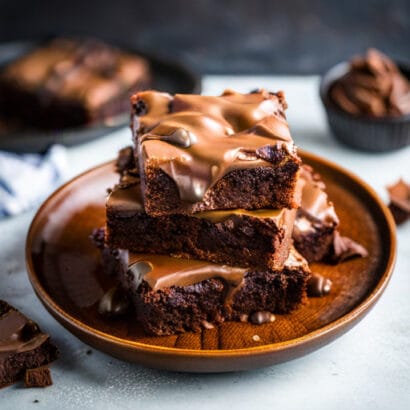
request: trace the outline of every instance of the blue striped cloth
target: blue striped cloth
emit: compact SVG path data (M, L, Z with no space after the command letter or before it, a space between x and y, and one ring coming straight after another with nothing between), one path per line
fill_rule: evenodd
M17 154L0 151L0 219L5 217L19 214L32 208L39 204L56 188L61 184L67 169L66 149L62 146L58 145L53 145L44 155L36 154Z

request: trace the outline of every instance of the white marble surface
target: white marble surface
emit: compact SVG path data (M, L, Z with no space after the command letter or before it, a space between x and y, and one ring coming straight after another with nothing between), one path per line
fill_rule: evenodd
M116 409L211 409L228 408L236 409L410 409L410 223L398 229L398 257L392 280L380 301L364 320L351 331L331 344L305 357L286 363L255 371L228 374L204 375L182 374L158 371L123 362L94 350L90 356L86 354L88 347L69 333L49 315L35 296L27 278L24 259L24 244L27 231L34 212L30 212L16 218L0 221L2 244L0 251L0 298L4 298L41 324L42 329L51 334L61 350L61 357L52 367L54 385L46 389L23 389L19 384L0 390L0 409ZM355 152L338 145L329 135L317 92L318 77L221 77L204 78L204 92L208 94L219 93L226 87L245 91L258 87L285 90L289 104L288 117L294 138L300 147L331 159L358 174L366 181L386 200L385 185L392 183L402 176L410 181L410 148L393 153L373 155ZM115 156L117 149L130 142L129 130L125 129L101 139L69 150L70 176Z

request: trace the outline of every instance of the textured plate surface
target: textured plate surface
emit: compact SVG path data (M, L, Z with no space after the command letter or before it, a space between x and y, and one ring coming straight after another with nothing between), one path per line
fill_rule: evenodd
M311 154L301 152L302 158L322 175L340 218L342 234L350 236L368 249L369 257L350 260L337 265L311 264L312 271L323 273L333 281L331 294L321 298L310 298L305 305L288 315L276 315L276 322L258 326L249 324L228 322L215 329L206 330L201 333L164 337L147 337L131 317L114 320L103 319L97 312L96 305L100 297L113 283L101 273L98 255L88 237L93 228L104 225L104 210L105 190L117 181L112 162L101 165L79 176L54 193L42 206L33 221L27 238L26 255L29 277L36 293L49 312L70 331L89 345L122 359L162 369L196 372L219 372L251 369L286 361L306 354L337 338L357 323L369 310L382 294L392 273L396 250L394 222L388 210L371 188L355 176L336 165Z
M70 128L53 131L45 131L17 128L0 121L0 149L18 152L40 152L45 150L52 144L61 144L71 146L92 140L129 124L129 110L123 114L105 119L104 122L95 123L78 128ZM151 68L153 79L153 84L152 88L173 93L199 93L201 89L200 77L178 63L166 60L134 50L130 50L148 59ZM40 43L32 41L20 41L0 44L0 68L22 55Z

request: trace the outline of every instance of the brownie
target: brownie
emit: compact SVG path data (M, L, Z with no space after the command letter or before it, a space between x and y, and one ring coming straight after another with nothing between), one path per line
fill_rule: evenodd
M32 321L4 301L0 300L0 388L13 383L23 378L26 370L40 367L49 363L56 359L59 353L57 348L51 342L49 336L41 331L37 324Z
M196 331L203 327L209 327L225 321L244 321L257 312L288 313L300 305L306 296L306 287L310 272L306 261L292 248L282 269L274 270L256 270L252 268L231 267L224 265L217 265L202 261L174 258L167 256L147 254L130 254L129 270L120 270L120 282L129 295L136 309L136 316L146 333L153 335L165 335L189 331Z
M130 94L148 87L150 83L149 64L144 58L115 48L96 40L84 39L56 38L41 45L6 66L0 73L0 115L8 119L17 119L22 124L42 129L52 129L79 126L101 120L128 111Z
M318 174L308 165L302 165L300 177L304 182L302 193L302 199L301 206L298 210L292 234L295 248L305 257L308 262L320 261L329 255L333 242L335 232L339 224L339 220L336 214L333 204L329 199L325 190L325 185Z
M213 210L233 209L298 208L300 200L296 192L300 163L284 114L286 103L282 92L272 93L262 90L247 95L228 90L218 97L178 94L174 95L153 91L138 92L131 99L133 110L132 123L135 151L140 168L144 207L149 215L156 216L180 213L189 214Z
M120 182L111 192L106 203L106 242L110 247L126 249L138 253L156 253L203 260L230 265L249 266L274 269L281 268L288 256L296 210L283 209L279 210L267 209L248 211L243 209L207 211L190 215L178 214L158 216L150 216L144 210L141 195L140 181L137 175L126 174L122 177Z

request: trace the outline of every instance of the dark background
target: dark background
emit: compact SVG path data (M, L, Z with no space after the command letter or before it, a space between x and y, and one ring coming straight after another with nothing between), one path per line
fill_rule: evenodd
M38 0L8 1L0 0L0 41L19 39L32 39L54 33L61 34L92 35L130 45L165 56L182 60L198 71L204 73L297 73L301 74L320 73L330 66L370 46L377 47L394 58L410 61L410 0L341 0L337 1L315 0L306 1L298 0L236 0L172 0L168 1L104 0L63 1L53 0Z

